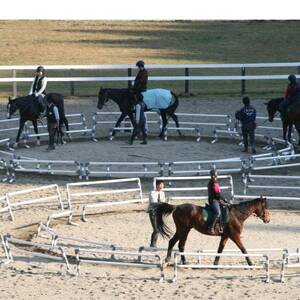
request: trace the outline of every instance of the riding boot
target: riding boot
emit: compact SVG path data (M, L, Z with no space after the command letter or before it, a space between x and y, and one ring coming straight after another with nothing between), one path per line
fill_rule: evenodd
M144 132L143 137L143 142L142 140L141 144L147 144L147 136Z
M218 218L218 216L214 216L213 218L214 218L210 226L209 227L209 233L211 234L215 234L215 232L214 228L217 222Z

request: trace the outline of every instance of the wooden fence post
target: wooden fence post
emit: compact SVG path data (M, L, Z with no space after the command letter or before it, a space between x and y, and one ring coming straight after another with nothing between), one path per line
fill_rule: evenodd
M247 81L243 80L241 82L241 94L244 95L246 90L246 82ZM246 68L244 67L242 67L241 71L241 75L244 76L245 76L246 72Z
M13 98L16 98L17 96L17 82L13 82ZM12 75L14 79L17 77L17 72L14 68L14 70L12 70Z
M70 96L74 96L75 92L75 82L74 81L70 81ZM70 76L71 77L72 77L72 73L73 73L71 68L69 72Z
M130 68L128 68L128 77L131 77L132 75L132 69ZM131 87L131 82L132 81L128 80L128 89L132 88Z
M189 79L186 79L185 82L185 94L189 95L190 94ZM189 68L185 68L185 76L189 76Z

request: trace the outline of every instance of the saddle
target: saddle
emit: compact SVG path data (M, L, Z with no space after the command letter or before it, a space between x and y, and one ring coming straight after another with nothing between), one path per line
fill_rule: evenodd
M225 224L229 222L229 218L230 206L228 205L225 206L225 205L220 204L221 212L221 216L218 221L217 223ZM203 206L203 210L202 213L203 219L207 224L211 224L213 217L214 212L213 211L209 204L206 204L204 208Z

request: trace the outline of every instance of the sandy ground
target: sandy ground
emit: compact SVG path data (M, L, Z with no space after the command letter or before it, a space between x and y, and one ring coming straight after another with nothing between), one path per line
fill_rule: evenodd
M230 299L234 298L247 299L261 298L270 299L300 299L298 291L300 277L288 277L285 283L279 283L279 271L278 261L273 261L271 273L271 282L267 285L260 276L262 271L204 270L179 270L177 283L172 283L173 267L166 268L166 282L158 283L159 271L145 269L82 265L80 277L61 276L59 264L42 262L39 258L28 261L24 256L18 254L14 263L1 267L0 277L1 287L0 299L49 299L54 297L58 299L112 299L116 298L129 299L203 299ZM237 143L224 142L212 145L208 138L196 144L193 137L186 137L181 141L174 137L166 142L157 141L154 133L148 145L143 147L137 143L132 147L127 146L127 136L109 143L106 139L107 128L97 134L100 139L98 143L82 140L69 143L50 153L44 150L46 145L29 149L20 148L15 152L23 155L44 158L72 159L86 161L102 161L110 159L127 161L144 160L146 156L152 159L177 160L203 159L240 156L240 149ZM145 211L146 205L130 205L122 208L116 208L109 212L89 216L87 224L75 218L80 227L65 225L64 221L53 223L53 227L61 234L109 243L132 249L148 245L152 228ZM278 205L272 204L272 215L270 224L265 224L251 216L246 222L243 237L245 248L287 248L292 251L300 247L298 237L300 226L299 206L295 204L293 210L282 210L292 205L280 202ZM17 238L31 238L36 231L38 222L45 222L49 214L57 211L57 206L18 210L15 214L16 222L10 222L5 214L0 221L0 234L10 233ZM1 195L8 191L17 190L48 184L57 183L61 189L63 199L66 199L65 184L79 180L71 177L32 175L18 175L16 183L12 185L1 183ZM214 113L223 113L225 101L185 99L178 108L180 112ZM200 249L217 249L219 238L205 236L191 230L186 246L186 251L196 251ZM67 113L82 112L89 116L95 111L95 102L83 101L79 105L71 101L67 103ZM240 99L226 100L226 113L232 113L241 106ZM263 115L265 110L262 99L254 101L259 115ZM144 194L147 195L151 188L152 180L142 180ZM235 189L238 193L243 190L238 176L234 176ZM289 171L281 171L275 173L296 175L298 171L294 169ZM166 247L168 241L159 238L159 246ZM273 259L281 260L281 253L275 253ZM288 191L283 191L281 195L296 195ZM168 224L173 227L172 218L168 216ZM226 247L237 249L230 241ZM78 213L81 207L79 204L75 209ZM263 152L259 144L258 151ZM114 110L112 105L107 109ZM1 248L0 256L4 256ZM4 113L3 108L1 112L2 118ZM270 182L266 177L265 182ZM165 253L159 253L164 257Z

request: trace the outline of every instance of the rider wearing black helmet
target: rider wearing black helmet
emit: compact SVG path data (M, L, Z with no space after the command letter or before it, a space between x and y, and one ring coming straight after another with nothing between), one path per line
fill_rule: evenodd
M218 175L216 170L212 169L210 172L210 179L207 186L208 194L208 198L209 204L214 213L212 221L209 227L209 231L212 235L213 234L215 233L214 228L218 220L221 216L220 202L221 200L226 201L224 197L221 192L220 186L218 182ZM220 232L222 232L221 223L220 225Z
M136 66L137 66L139 70L137 75L136 76L134 81L133 88L134 93L136 96L136 100L139 99L141 93L147 90L148 74L147 70L145 69L145 65L144 61L140 60L138 62L137 60Z
M39 103L39 109L41 113L45 110L46 104L45 98L46 94L47 78L45 75L45 70L43 66L38 66L36 70L36 74L30 89L29 94L36 98Z
M285 93L285 97L284 101L281 102L280 107L281 114L284 119L289 106L295 102L300 100L300 86L298 82L297 84L297 79L295 75L294 74L290 74L288 77L289 83Z

